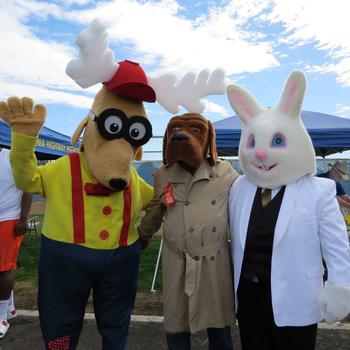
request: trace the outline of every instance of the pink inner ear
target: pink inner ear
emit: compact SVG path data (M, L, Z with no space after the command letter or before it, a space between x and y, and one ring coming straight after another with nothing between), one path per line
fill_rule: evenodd
M293 103L296 94L297 88L297 82L295 79L292 83L292 84L288 90L287 95L283 104L282 108L282 112L287 113L290 111L292 103Z
M238 92L234 90L234 91L231 92L231 97L232 99L245 114L250 118L254 117L253 116L253 112L242 97Z

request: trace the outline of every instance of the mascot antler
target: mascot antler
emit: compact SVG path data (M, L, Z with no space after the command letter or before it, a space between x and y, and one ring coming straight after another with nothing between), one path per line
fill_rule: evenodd
M187 73L177 86L176 83L176 76L172 74L168 74L158 77L147 77L150 84L156 92L157 98L157 102L162 105L165 109L174 114L178 113L180 105L194 113L201 113L205 107L205 102L201 101L203 97L214 94L221 94L225 93L227 84L225 77L225 73L223 69L218 68L211 73L206 69L200 71L197 78L193 72Z
M151 77L147 76L138 64L127 60L116 64L113 51L109 47L106 29L103 23L96 18L86 29L81 32L77 38L76 42L80 49L79 54L79 58L71 60L66 68L66 72L80 87L87 88L102 81L109 90L120 95L141 101L154 102L155 100L164 108L171 113L176 114L181 106L193 113L200 113L204 110L206 103L200 99L206 96L214 94L225 94L227 83L225 79L225 73L223 69L217 69L212 72L206 69L202 70L197 76L192 72L186 74L180 82L176 84L177 77L173 74L167 74L157 77Z
M87 88L101 82L109 81L115 74L119 68L119 64L115 60L114 52L109 47L108 35L104 24L99 19L95 19L90 25L79 34L76 40L76 43L79 48L79 57L70 61L66 68L66 74L72 78L77 84L83 88Z

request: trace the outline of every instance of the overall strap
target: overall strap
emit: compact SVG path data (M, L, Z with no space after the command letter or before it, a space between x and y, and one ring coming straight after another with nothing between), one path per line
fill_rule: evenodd
M73 225L74 243L85 243L85 234L84 211L83 186L82 177L81 171L80 160L78 153L73 152L68 154L70 161L71 170L72 192L72 205Z
M129 185L126 189L125 188L123 195L124 195L124 199L123 220L123 224L121 230L119 242L119 247L127 246L128 234L130 224L131 214L131 181Z

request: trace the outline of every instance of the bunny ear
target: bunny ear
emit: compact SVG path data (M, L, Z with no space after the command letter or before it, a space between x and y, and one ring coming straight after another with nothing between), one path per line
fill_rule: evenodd
M300 112L306 87L306 80L303 72L299 71L294 71L289 77L283 92L279 103L277 107L277 110L288 115L295 116L300 116Z
M241 87L237 85L229 85L227 88L227 95L230 103L232 107L243 123L245 123L258 114L263 110L259 104L256 100L248 91Z

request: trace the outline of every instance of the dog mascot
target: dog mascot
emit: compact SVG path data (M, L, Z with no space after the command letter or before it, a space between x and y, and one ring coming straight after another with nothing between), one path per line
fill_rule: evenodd
M229 189L237 174L228 162L216 159L215 132L211 123L198 113L188 113L173 117L168 124L164 137L163 150L163 166L154 175L154 198L139 227L140 236L147 241L159 229L164 217L162 262L163 280L163 294L165 325L169 349L190 350L190 332L207 329L210 349L233 349L230 327L234 320L233 292L227 231L228 227L227 205Z
M350 310L350 274L349 245L345 224L335 197L335 181L314 177L316 163L312 142L301 120L300 114L306 83L303 73L296 71L289 77L277 109L263 109L249 92L238 86L230 85L227 90L229 100L243 124L239 150L240 162L245 175L236 180L231 189L229 201L230 225L233 243L234 281L236 296L237 315L243 350L310 350L315 348L317 323L323 319L329 322L343 319ZM323 258L328 266L328 281L323 285Z

